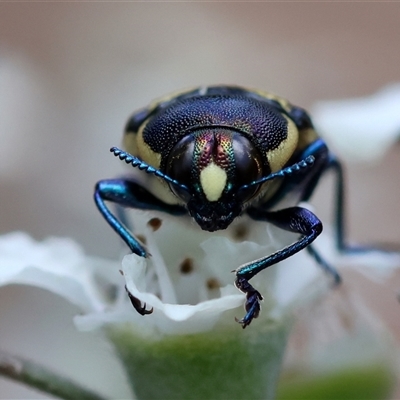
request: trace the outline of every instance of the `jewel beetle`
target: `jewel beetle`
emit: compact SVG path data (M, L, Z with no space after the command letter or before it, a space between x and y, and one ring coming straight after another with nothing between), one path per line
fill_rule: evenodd
M100 180L95 187L94 200L100 212L108 223L124 241L133 253L143 257L147 256L146 250L121 221L104 203L110 201L124 207L161 211L176 216L191 216L201 229L210 232L225 229L240 215L247 214L251 219L268 222L284 230L299 234L298 240L284 248L236 269L235 286L246 295L245 316L239 322L244 329L259 315L262 296L249 282L256 274L304 249L310 253L324 270L331 275L335 284L339 284L341 279L336 270L325 261L311 244L322 232L322 223L316 215L298 204L309 199L323 174L330 169L335 172L337 185L336 208L337 242L339 249L345 249L343 229L343 173L340 163L317 133L306 111L271 93L234 86L212 86L197 88L164 98L133 114L127 123L124 136L125 152L113 146L111 153L149 175L145 185L129 179ZM139 300L130 295L133 306L142 315L151 313ZM289 200L291 206L275 210L282 200Z

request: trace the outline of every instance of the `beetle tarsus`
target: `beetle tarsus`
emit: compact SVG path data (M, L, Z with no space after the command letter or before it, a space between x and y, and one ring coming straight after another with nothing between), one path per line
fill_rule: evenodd
M251 323L253 319L258 317L262 308L260 303L263 299L262 295L248 282L248 280L242 277L238 277L235 282L236 287L241 291L246 294L246 299L245 306L246 314L241 320L235 318L236 322L242 325L242 328L245 329Z

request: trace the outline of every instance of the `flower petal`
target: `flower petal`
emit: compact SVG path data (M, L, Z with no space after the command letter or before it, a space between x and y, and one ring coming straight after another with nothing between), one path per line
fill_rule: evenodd
M365 162L381 159L395 141L399 141L400 121L399 105L400 101L400 83L385 87L370 97L339 100L335 101L320 101L312 109L313 120L318 130L338 152L341 156L352 162L356 161Z
M224 288L221 293L222 297L201 302L195 305L183 304L185 305L173 304L165 304L159 298L153 294L141 291L146 265L146 260L133 254L125 257L123 261L123 270L126 281L127 288L132 295L148 305L154 308L154 318L148 318L150 323L161 332L169 334L184 334L211 330L218 320L223 312L236 308L242 305L245 297L237 291L234 295L232 284L231 288Z
M86 311L103 309L105 304L97 287L92 271L96 261L85 256L81 248L71 240L67 239L51 238L47 239L42 242L36 242L25 233L15 232L0 237L0 286L12 284L19 284L36 286L50 291L61 296Z

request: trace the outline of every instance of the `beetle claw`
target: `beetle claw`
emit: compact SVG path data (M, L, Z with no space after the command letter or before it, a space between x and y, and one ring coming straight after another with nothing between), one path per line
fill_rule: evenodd
M141 301L136 297L132 295L129 291L125 285L125 289L128 295L132 305L139 314L143 316L146 315L152 314L154 310L153 307L149 310L146 309L146 303L143 304L143 307Z
M250 325L253 319L258 317L262 308L260 303L263 299L261 293L254 288L245 278L238 277L235 282L236 287L241 291L246 294L246 300L245 305L246 315L240 320L235 317L235 321L242 325L242 328L245 329L249 325Z

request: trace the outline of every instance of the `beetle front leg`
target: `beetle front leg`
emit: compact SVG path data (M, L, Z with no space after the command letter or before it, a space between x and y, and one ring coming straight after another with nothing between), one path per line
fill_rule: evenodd
M162 202L137 183L133 181L122 179L115 179L111 180L105 180L98 182L95 188L94 197L95 202L100 212L108 223L114 230L124 241L133 253L146 258L148 254L146 250L121 222L109 209L106 205L104 201L111 201L121 206L140 209L155 210L164 211L176 215L183 214L187 212L181 207L177 205L169 205ZM146 310L146 304L142 305L139 300L126 290L132 305L139 314L144 315L152 313L152 310Z
M241 324L243 328L249 325L253 319L258 317L260 310L260 303L262 296L248 281L261 271L281 261L290 257L305 248L315 240L322 231L322 222L310 211L300 207L292 207L278 211L271 212L260 209L252 208L248 210L248 214L255 219L268 221L276 226L288 231L301 234L302 236L298 241L268 256L244 265L236 270L236 279L235 284L242 292L246 294L246 302L245 304L246 314L242 319L237 321Z
M157 198L139 184L131 180L125 179L100 180L96 185L94 195L95 202L100 212L108 223L123 240L128 246L133 253L143 257L147 257L147 253L145 249L131 233L125 227L117 217L112 213L106 205L104 201L111 201L123 207L127 207L135 209L163 211L172 215L183 215L188 212L182 206L166 204Z
M140 202L135 194L135 186L137 185L132 182L124 180L115 179L113 180L104 180L97 183L95 188L94 199L98 209L108 223L127 245L133 253L143 257L147 257L147 253L145 249L123 225L108 208L105 203L105 201L110 201L122 206L127 206L133 208L140 208Z

